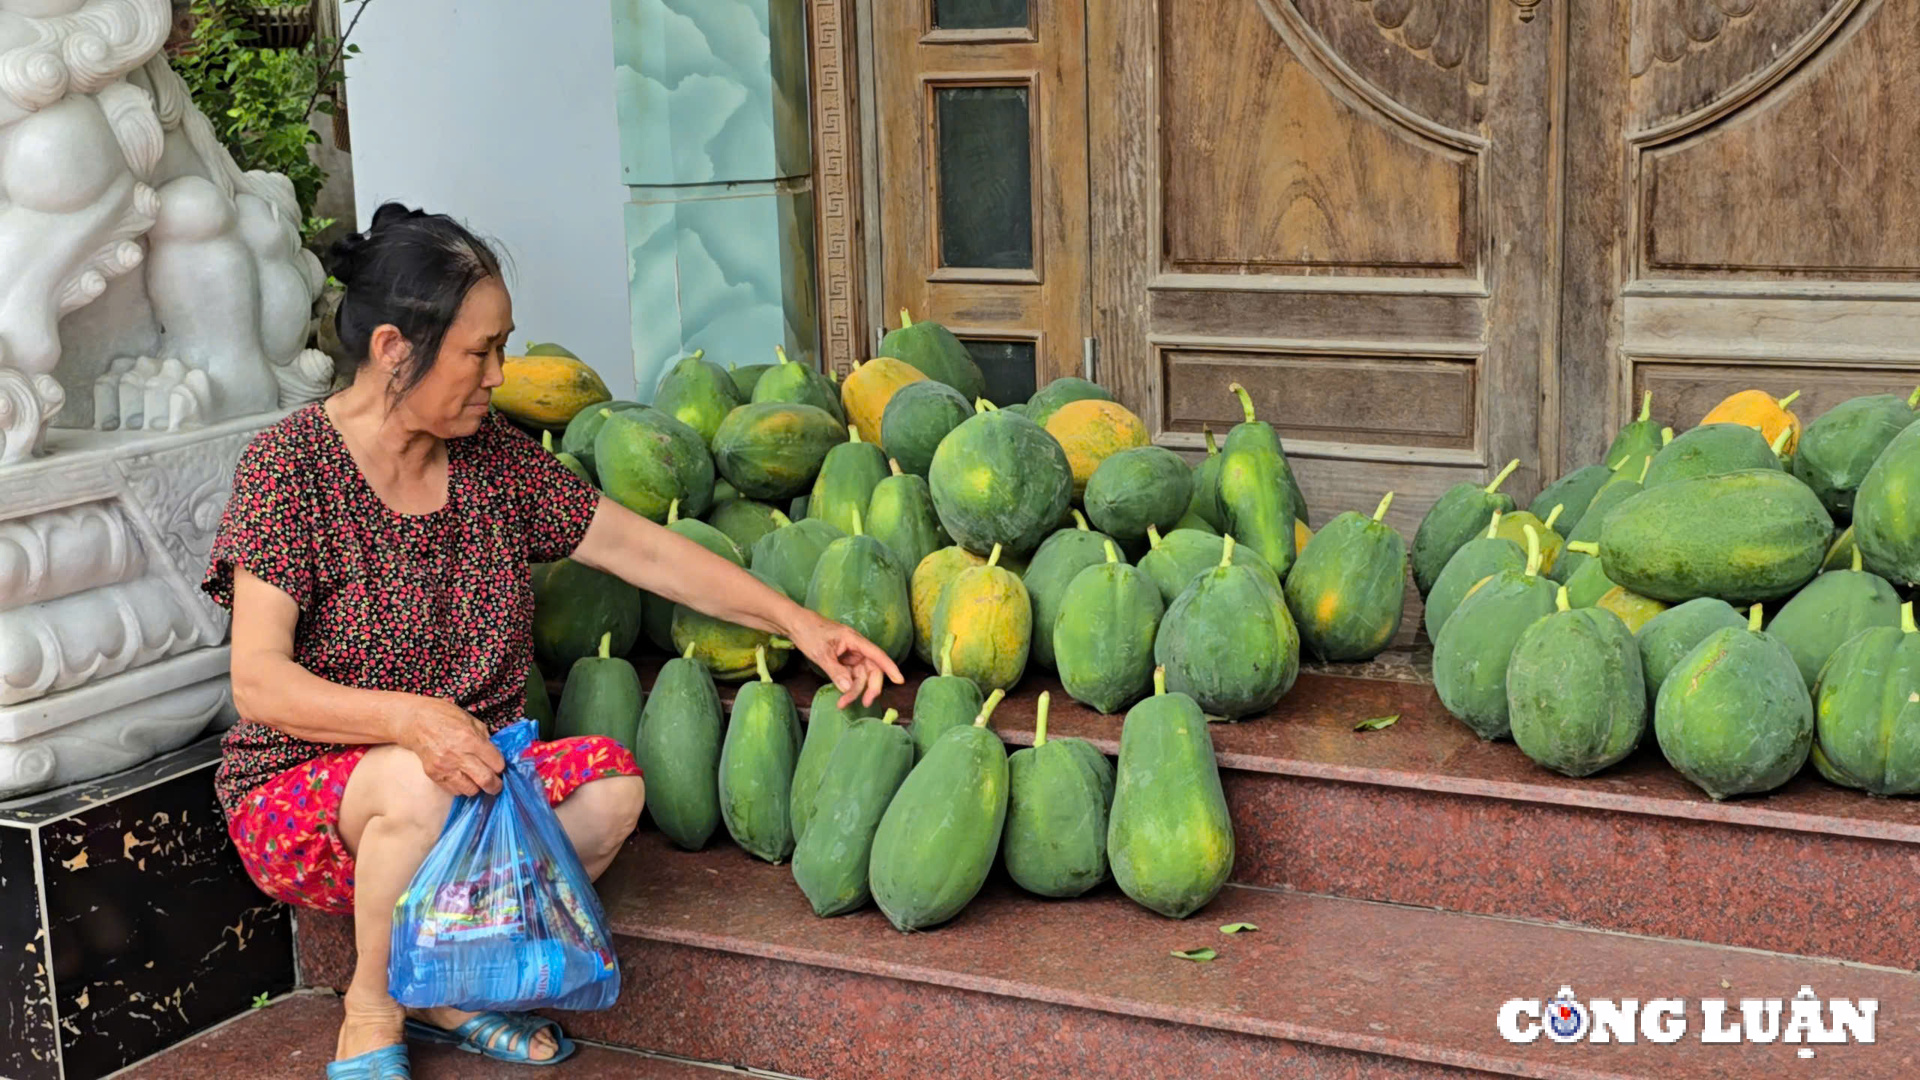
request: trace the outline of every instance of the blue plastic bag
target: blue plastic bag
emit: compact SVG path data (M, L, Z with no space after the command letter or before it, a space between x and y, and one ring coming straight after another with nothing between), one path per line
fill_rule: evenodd
M457 796L440 837L398 901L393 914L389 970L390 994L406 1008L450 1006L463 1010L604 1009L614 1004L620 989L619 969L598 897L545 794L531 760L522 755L538 736L536 722L522 719L491 737L507 762L499 795Z

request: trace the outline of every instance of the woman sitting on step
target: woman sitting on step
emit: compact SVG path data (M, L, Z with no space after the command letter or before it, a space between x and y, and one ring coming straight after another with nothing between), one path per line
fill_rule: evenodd
M231 684L240 722L227 733L216 785L232 837L251 877L275 899L354 917L357 957L330 1079L401 1080L409 1076L404 1037L442 1041L504 1060L550 1065L573 1049L554 1023L535 1017L434 1009L406 1012L388 993L389 918L399 895L436 840L455 796L499 791L504 761L487 736L520 718L531 647L532 600L528 564L571 557L675 603L788 637L844 691L869 703L900 672L884 653L852 630L807 611L728 561L606 499L489 409L514 319L495 253L454 220L388 204L375 213L371 229L336 246L334 275L347 287L336 318L340 340L356 362L351 385L264 430L243 453L203 588L232 612ZM548 797L590 876L605 871L636 823L644 798L640 772L627 748L600 736L536 743L532 751Z

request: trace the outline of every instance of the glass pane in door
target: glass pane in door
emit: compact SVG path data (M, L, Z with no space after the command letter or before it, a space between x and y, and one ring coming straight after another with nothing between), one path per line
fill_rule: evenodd
M936 123L940 264L945 267L1024 269L1033 267L1033 220L1028 89L1023 86L945 87L936 90Z
M1029 23L1027 0L934 0L934 27L942 30L1011 28L1026 27Z
M987 400L1000 406L1023 402L1032 396L1037 387L1036 365L1037 351L1034 341L1018 341L961 339L984 375Z

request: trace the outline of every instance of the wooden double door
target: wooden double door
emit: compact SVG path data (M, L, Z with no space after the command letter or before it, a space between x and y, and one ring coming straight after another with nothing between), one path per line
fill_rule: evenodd
M1397 490L1395 521L1409 527L1443 489L1521 460L1510 489L1524 497L1566 469L1596 460L1619 423L1651 389L1657 418L1685 427L1732 389L1800 390L1810 413L1852 394L1911 388L1920 371L1920 238L1920 0L1030 0L873 0L881 309L925 311L967 337L1005 397L1088 368L1145 418L1160 444L1190 451L1240 416L1227 385L1239 381L1282 432L1319 521Z

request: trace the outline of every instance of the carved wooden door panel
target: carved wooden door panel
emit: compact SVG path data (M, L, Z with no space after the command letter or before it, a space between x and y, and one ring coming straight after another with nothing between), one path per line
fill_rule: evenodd
M1392 521L1409 531L1438 494L1461 480L1485 478L1513 457L1523 462L1511 490L1534 491L1555 418L1542 406L1541 375L1554 342L1556 201L1552 74L1559 4L1486 0L1109 0L1089 5L1089 81L1095 250L1094 315L1102 378L1144 415L1163 446L1199 448L1203 422L1222 432L1241 416L1228 384L1247 385L1261 414L1281 430L1318 524L1341 510L1371 508L1388 486L1398 491Z
M873 4L880 173L881 254L885 323L897 327L900 308L941 321L967 343L988 377L989 396L1002 403L1026 399L1037 384L1081 370L1087 313L1087 194L1084 6L1078 0L882 0Z
M1602 454L1614 423L1650 389L1657 419L1688 427L1725 394L1755 386L1778 396L1801 390L1795 411L1805 420L1851 395L1911 390L1920 377L1920 14L1920 0L1588 0L1572 9L1570 82L1593 91L1570 98L1568 124L1569 213L1560 397L1587 405L1569 413L1569 455L1577 464Z

